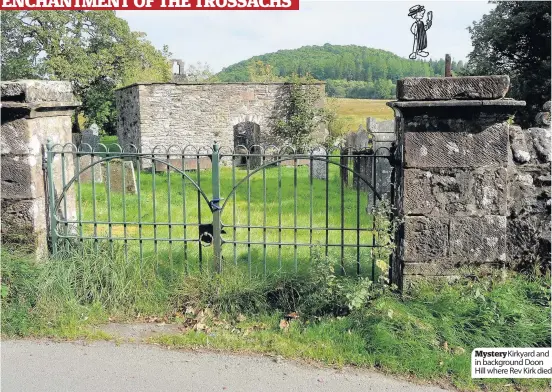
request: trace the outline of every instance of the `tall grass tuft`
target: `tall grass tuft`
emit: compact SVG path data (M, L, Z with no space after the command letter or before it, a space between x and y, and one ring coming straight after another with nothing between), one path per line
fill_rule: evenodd
M156 273L154 261L146 258L141 264L138 260L129 259L125 261L124 250L121 244L114 244L85 242L79 246L74 246L68 251L62 251L43 265L42 280L39 284L39 293L55 306L60 306L70 300L83 305L87 305L97 303L111 312L127 314L163 312L167 310L160 304L167 303L170 287L173 282L162 278L162 274Z
M520 274L505 279L493 278L479 282L435 283L423 282L401 299L394 295L385 295L375 300L369 307L352 315L355 322L354 329L364 337L366 351L375 357L375 364L394 371L411 373L421 377L429 378L447 374L467 380L466 374L470 374L470 357L472 349L480 347L549 347L551 343L550 321L550 289L547 280L530 280Z

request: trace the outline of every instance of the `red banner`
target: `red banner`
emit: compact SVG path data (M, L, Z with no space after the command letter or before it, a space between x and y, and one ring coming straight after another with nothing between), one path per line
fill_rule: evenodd
M299 0L0 0L1 4L0 10L299 10Z

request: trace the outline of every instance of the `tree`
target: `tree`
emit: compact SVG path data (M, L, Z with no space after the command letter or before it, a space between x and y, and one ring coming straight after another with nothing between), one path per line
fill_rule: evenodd
M186 81L191 83L195 83L210 82L214 80L214 74L211 69L207 63L196 62L198 63L189 65L185 69Z
M288 143L292 146L299 152L303 152L307 146L311 144L313 134L321 124L325 122L326 114L324 108L317 107L317 102L320 98L319 90L308 85L316 81L308 73L304 78L294 74L289 80L289 91L285 99L280 100L280 106L273 117L272 133L278 138Z
M496 2L496 8L469 28L474 49L469 55L465 74L476 75L507 74L511 79L511 89L509 95L514 98L527 101L527 107L522 113L520 121L523 125L529 125L545 101L550 100L551 41L551 3L542 1L529 2L521 1L509 1L507 2Z
M248 67L249 76L249 80L252 82L265 83L282 81L283 79L276 75L274 68L270 65L263 62L264 61L257 60L250 63Z
M81 110L86 115L88 124L95 122L104 130L112 132L114 128L113 88L137 82L169 81L171 77L170 66L166 57L167 51L162 52L154 48L145 38L145 34L131 31L126 21L117 17L113 11L3 11L0 16L2 24L1 39L1 70L3 79L34 78L71 81L76 95L83 103Z

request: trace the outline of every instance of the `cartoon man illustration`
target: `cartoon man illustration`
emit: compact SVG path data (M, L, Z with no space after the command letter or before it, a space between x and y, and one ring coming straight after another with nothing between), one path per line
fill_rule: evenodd
M430 54L426 51L423 50L427 48L427 36L426 31L431 27L432 23L432 11L427 12L427 20L425 24L422 20L424 16L425 12L424 6L417 5L410 8L408 16L412 17L415 21L411 27L411 31L414 36L413 52L409 56L410 59L415 59L419 56L422 57L426 57Z

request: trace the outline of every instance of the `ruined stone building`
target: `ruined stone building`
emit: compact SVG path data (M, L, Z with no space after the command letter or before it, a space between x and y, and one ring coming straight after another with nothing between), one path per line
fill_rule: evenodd
M282 104L288 98L291 85L286 83L221 83L199 84L161 83L142 83L128 86L117 90L115 94L118 111L118 122L117 131L119 142L122 146L135 145L150 149L158 145L167 147L173 145L183 147L189 145L198 148L211 146L215 139L222 147L232 148L240 143L246 145L274 143L270 131L271 118L277 116ZM325 102L325 83L317 83L306 86L317 90L320 97L316 105L322 108ZM325 128L321 126L320 131L315 135L315 139L322 141L325 135Z

